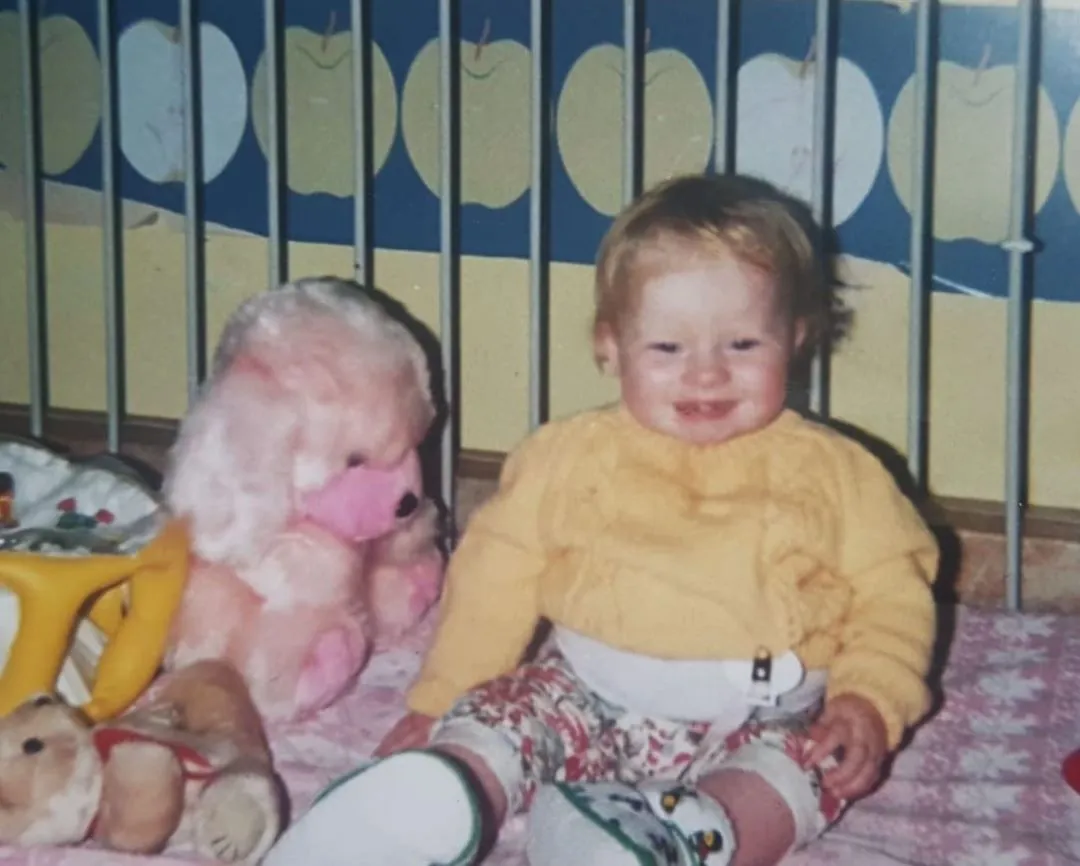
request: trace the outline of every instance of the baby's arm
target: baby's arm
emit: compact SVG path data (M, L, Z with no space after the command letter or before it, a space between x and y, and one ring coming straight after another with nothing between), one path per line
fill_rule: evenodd
M904 496L876 458L856 445L840 459L839 472L843 525L839 565L853 592L850 609L842 630L840 651L829 668L828 698L850 695L862 698L880 714L888 751L897 748L906 728L920 721L929 708L929 691L925 679L930 663L936 631L936 613L931 587L936 575L939 557L938 543L911 502Z
M467 689L516 668L535 630L539 618L538 579L545 565L546 550L541 514L546 504L546 490L562 437L558 425L541 428L508 457L496 494L475 513L449 563L437 631L419 676L407 697L410 710L431 717L442 716Z

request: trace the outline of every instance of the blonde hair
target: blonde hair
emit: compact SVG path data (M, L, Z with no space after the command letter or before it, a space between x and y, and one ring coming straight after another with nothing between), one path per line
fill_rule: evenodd
M773 276L790 317L805 328L803 352L818 344L830 328L833 310L832 286L820 250L820 235L806 207L764 181L737 175L691 175L674 178L651 188L632 203L614 220L601 245L596 266L593 334L596 339L604 329L617 330L621 318L631 310L640 287L650 275L670 264L673 247L709 255L710 250L734 257Z

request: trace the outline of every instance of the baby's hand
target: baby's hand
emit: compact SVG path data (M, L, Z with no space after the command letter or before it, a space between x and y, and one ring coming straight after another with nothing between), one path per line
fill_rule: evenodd
M810 765L817 766L831 755L836 755L838 766L825 772L821 780L831 793L843 799L852 800L863 796L878 782L887 752L887 734L884 720L874 706L864 698L845 693L828 701L822 714L810 732L811 738L816 742L809 756Z
M430 732L435 720L428 716L411 712L402 718L383 739L374 752L376 757L384 757L395 752L423 747L427 744Z

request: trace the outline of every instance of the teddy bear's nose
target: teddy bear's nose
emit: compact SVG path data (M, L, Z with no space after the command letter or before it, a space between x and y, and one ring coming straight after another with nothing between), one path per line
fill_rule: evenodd
M27 755L33 755L42 751L45 747L44 742L39 738L34 737L24 740L22 744L22 751Z
M419 503L418 497L414 493L410 492L404 495L397 506L396 515L399 519L407 517L417 510Z

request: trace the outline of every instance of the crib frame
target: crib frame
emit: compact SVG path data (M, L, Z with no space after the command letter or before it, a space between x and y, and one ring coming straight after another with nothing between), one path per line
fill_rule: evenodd
M1009 238L1001 244L1009 259L1004 480L1006 606L1017 611L1022 605L1024 521L1027 478L1029 390L1031 223L1034 85L1039 60L1035 44L1041 15L1036 0L1017 0L1018 51ZM922 179L914 191L912 215L910 315L908 329L907 461L916 484L925 490L928 468L929 315L931 298L932 190L938 0L911 0L916 18L915 81L917 85L912 176ZM460 448L460 311L458 75L459 16L457 0L439 0L440 105L456 107L440 116L440 337L449 417L442 436L442 493L452 514L457 495L455 469ZM30 434L42 437L49 405L42 191L40 58L37 49L39 0L19 0L25 129L24 187ZM530 0L532 74L529 263L529 423L534 427L546 420L548 401L546 372L548 291L547 227L552 213L546 190L549 168L549 3ZM119 452L125 415L122 323L123 285L118 170L119 147L114 15L114 0L97 0L102 104L102 209L105 304L107 445ZM206 377L206 308L201 197L201 147L197 0L178 0L185 89L185 181L184 185L187 385L190 400ZM370 1L351 0L354 66L355 168L355 278L362 283L372 278L374 252L371 231L371 82ZM282 21L280 0L264 0L269 126L267 199L270 283L279 285L288 273L284 235ZM831 228L832 119L835 99L836 36L839 0L816 0L812 212L822 227ZM642 179L643 10L641 0L623 0L624 80L629 82L622 107L624 146L622 193L627 202L640 191ZM715 126L712 171L723 172L734 169L734 109L739 0L718 0ZM829 415L828 350L815 357L811 374L810 407L823 416Z

